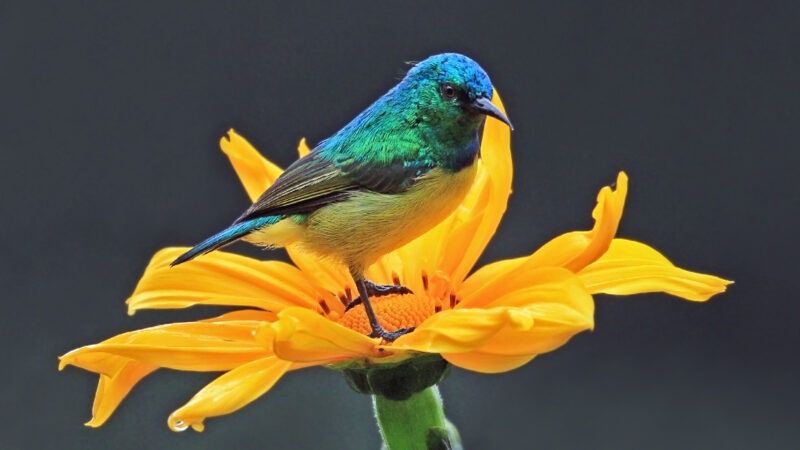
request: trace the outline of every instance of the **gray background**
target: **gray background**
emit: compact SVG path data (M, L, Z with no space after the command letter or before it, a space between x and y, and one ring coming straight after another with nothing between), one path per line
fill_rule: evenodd
M161 371L142 381L105 426L96 431L81 426L89 416L96 376L73 368L57 373L56 357L70 349L139 327L211 316L220 310L146 311L128 318L123 304L152 254L163 246L192 244L225 225L249 204L218 145L219 138L232 126L281 166L292 162L299 137L315 142L329 135L395 83L406 62L443 51L462 51L483 64L500 90L517 130L512 136L516 175L508 212L481 262L526 254L557 233L588 228L596 191L624 168L631 177L630 196L619 234L649 242L681 266L736 279L729 292L703 305L658 295L597 299L596 331L581 334L563 348L511 373L487 376L456 370L442 386L448 414L460 428L468 448L603 449L705 449L796 448L799 432L797 262L798 6L754 2L574 3L493 5L489 2L367 2L333 6L325 2L276 6L253 2L164 2L0 3L0 132L2 337L3 373L0 385L0 446L4 449L202 449L223 448L378 449L379 441L367 399L350 391L338 374L320 368L290 374L263 398L234 415L208 420L205 434L167 430L166 417L215 375ZM256 256L260 252L241 244L234 249ZM284 258L279 251L262 257Z

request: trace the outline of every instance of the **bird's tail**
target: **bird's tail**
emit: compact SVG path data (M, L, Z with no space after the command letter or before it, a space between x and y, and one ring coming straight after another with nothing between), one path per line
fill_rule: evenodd
M252 219L237 223L232 225L226 229L206 239L175 259L169 266L174 266L190 260L200 255L210 252L235 241L252 232L265 226L272 225L284 218L283 216L267 216Z

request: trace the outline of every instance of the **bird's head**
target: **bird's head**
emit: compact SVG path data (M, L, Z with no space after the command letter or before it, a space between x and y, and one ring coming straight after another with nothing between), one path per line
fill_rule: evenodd
M487 115L506 123L513 130L511 123L504 113L492 104L493 87L487 73L473 60L463 55L455 53L445 53L432 56L414 65L408 73L403 81L407 89L415 92L415 100L426 121L437 123L452 123L471 128L480 126Z

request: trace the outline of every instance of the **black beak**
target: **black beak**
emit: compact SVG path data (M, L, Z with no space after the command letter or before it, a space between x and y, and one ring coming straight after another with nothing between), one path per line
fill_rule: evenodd
M484 96L485 97L479 97L466 105L466 108L471 111L487 115L495 118L507 124L513 132L514 128L510 121L504 113L491 102L491 100Z

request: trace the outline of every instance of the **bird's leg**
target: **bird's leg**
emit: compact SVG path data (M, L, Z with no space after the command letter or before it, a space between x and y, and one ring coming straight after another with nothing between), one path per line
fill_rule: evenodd
M358 291L366 312L372 331L368 336L373 338L378 337L390 342L405 334L414 330L414 327L404 328L391 332L384 330L379 322L370 302L367 287L367 281L361 276L359 274L353 273L353 277Z
M368 280L364 280L366 287L367 294L371 297L377 297L394 294L400 295L409 294L413 294L413 291L406 287L401 285L378 285ZM362 303L361 297L360 295L347 304L345 312Z

